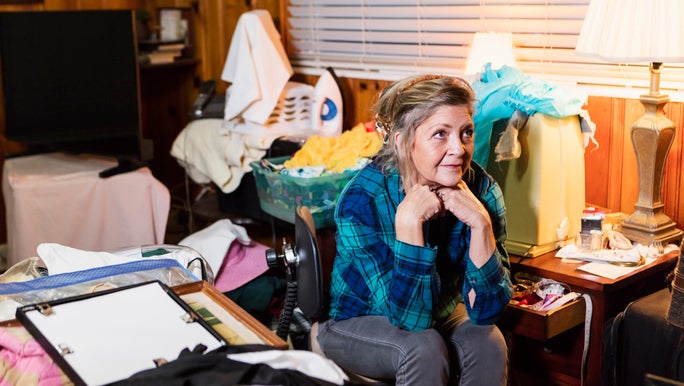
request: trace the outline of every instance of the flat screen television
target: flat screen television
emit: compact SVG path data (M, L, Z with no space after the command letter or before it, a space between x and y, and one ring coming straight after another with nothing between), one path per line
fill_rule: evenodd
M140 104L140 87L134 14L132 10L85 10L81 11L38 11L0 12L0 66L4 109L4 133L6 138L26 145L29 152L60 151L74 153L88 153L116 157L124 167L143 163L151 158L150 144L142 139Z

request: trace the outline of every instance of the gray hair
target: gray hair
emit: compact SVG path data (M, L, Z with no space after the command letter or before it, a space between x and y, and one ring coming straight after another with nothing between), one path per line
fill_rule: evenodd
M437 75L420 75L406 78L393 83L384 89L373 108L374 117L377 129L383 137L384 145L375 158L385 173L397 168L404 181L412 181L416 179L416 171L411 158L411 152L416 128L423 122L439 107L447 105L458 106L467 106L471 117L474 111L475 94L468 82L460 78L456 77ZM395 133L401 133L403 137L401 146L395 142Z

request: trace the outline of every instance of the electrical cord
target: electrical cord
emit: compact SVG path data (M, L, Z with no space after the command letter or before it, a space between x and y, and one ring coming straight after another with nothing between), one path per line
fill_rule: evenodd
M190 267L195 261L199 261L200 268L201 272L201 276L202 280L207 281L207 275L206 268L204 262L205 261L198 257L193 259L188 263L188 267Z
M278 326L275 334L286 342L289 334L292 317L297 301L297 282L291 268L287 268L287 289L283 309L279 318Z
M531 254L534 248L538 248L545 249L550 246L561 247L568 244L566 243L573 238L572 237L566 237L566 238L547 243L539 245L532 244L527 248L523 254L519 255L520 257L517 263L522 263L525 259L534 257Z
M591 321L593 313L593 306L591 298L588 294L582 294L582 296L585 300L585 305L586 309L585 316L584 337L583 354L582 352L581 371L580 375L581 381L581 386L585 386L586 376L586 365L588 354L590 340L591 334Z

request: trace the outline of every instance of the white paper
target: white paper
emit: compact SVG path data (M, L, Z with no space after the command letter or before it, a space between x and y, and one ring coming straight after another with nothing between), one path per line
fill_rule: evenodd
M555 256L561 258L567 258L590 261L600 261L604 262L609 261L615 262L634 263L638 262L640 260L642 251L640 247L638 246L628 250L606 249L595 251L584 250L580 249L574 244L570 244L563 247L557 252Z
M578 269L595 275L608 278L613 280L625 275L629 274L656 261L656 258L645 258L645 264L639 266L631 267L620 266L605 262L591 262L578 267Z

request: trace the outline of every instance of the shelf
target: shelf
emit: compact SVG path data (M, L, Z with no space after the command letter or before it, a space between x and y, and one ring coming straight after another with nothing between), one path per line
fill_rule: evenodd
M166 63L150 64L148 63L144 64L140 64L141 71L152 70L166 68L174 68L193 67L197 66L200 62L200 60L195 58L182 58L176 60L172 62Z
M162 40L157 39L153 40L138 40L138 46L142 48L143 47L154 49L155 49L160 46L174 44L184 44L186 43L185 39L169 40Z

